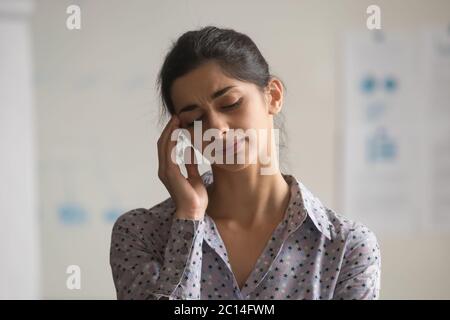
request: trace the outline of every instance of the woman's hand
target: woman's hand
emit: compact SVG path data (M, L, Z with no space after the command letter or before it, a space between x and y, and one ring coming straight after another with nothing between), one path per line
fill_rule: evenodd
M157 143L159 164L158 175L170 194L176 205L176 211L175 216L178 218L196 220L200 220L204 217L208 203L208 193L198 170L198 166L194 162L195 153L192 147L185 148L185 160L191 148L191 155L190 164L185 163L188 179L183 176L177 163L173 163L171 155L172 151L176 146L177 141L171 141L172 132L179 127L180 121L176 115L173 115L161 134Z

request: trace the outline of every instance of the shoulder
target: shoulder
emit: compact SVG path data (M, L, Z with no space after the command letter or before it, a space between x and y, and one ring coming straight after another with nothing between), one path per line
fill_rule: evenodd
M330 208L325 207L325 213L327 217L330 222L333 232L338 238L347 239L353 242L363 240L363 239L370 240L376 240L375 233L365 224L360 221L354 220L343 215L338 213Z
M175 205L172 199L170 197L162 201L149 208L139 208L128 210L118 217L113 226L112 233L115 234L123 234L123 233L136 236L142 240L146 240L146 237L150 237L161 236L167 233L170 228L175 210Z
M299 187L301 191L301 198L305 209L315 226L320 230L328 237L331 242L339 243L343 245L349 245L351 246L359 242L378 243L374 232L367 226L363 223L352 219L339 213L323 204L321 200L310 191L303 183L299 183Z
M330 223L331 229L331 236L333 241L340 242L340 246L343 247L344 257L347 258L351 258L351 256L355 256L361 257L365 256L367 260L380 261L380 246L376 235L372 229L371 229L365 224L360 221L353 220L335 212L335 211L329 208L325 208L325 213Z
M146 243L158 241L163 244L167 241L170 235L174 215L176 210L176 206L172 198L169 197L149 208L138 208L127 211L120 215L114 224L112 230L112 234L113 238L117 238L120 235L126 235L134 239L138 238ZM207 171L201 176L205 184L209 186L213 179L211 171Z

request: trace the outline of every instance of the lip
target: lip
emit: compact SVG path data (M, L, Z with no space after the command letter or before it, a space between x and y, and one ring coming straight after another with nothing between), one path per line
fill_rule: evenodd
M223 152L227 153L229 152L233 152L233 154L238 152L243 144L244 144L245 140L245 138L240 138L242 139L237 140L232 146L226 147L226 142L224 142Z

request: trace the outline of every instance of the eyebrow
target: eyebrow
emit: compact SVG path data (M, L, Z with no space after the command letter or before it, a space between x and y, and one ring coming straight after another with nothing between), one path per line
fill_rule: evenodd
M215 92L211 95L211 99L213 100L223 95L228 91L237 86L227 86ZM190 104L192 105L188 105L180 109L181 110L177 113L180 114L183 112L186 112L191 111L199 107L199 106L195 104Z

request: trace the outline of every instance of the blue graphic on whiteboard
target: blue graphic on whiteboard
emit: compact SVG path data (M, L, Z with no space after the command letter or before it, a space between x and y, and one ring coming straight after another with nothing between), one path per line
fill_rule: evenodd
M387 78L386 76L384 83L384 87L387 92L391 92L391 93L397 90L398 84L397 80L393 77L392 76L388 76Z
M369 94L373 93L378 89L384 90L389 93L393 93L397 90L399 85L396 77L390 75L385 77L384 80L378 79L372 75L367 75L362 78L360 85L361 92L365 94Z
M388 135L385 128L378 128L375 133L368 138L366 142L366 153L368 161L370 162L391 161L395 159L397 154L397 146L393 138Z
M362 92L368 94L368 93L372 93L375 90L376 86L376 78L371 75L367 75L362 79L360 87Z
M71 226L84 224L87 220L88 215L85 209L78 204L74 203L65 203L59 207L57 211L60 222L65 225Z
M106 210L103 215L104 220L109 223L114 223L117 219L124 211L116 208L112 208L107 210Z

